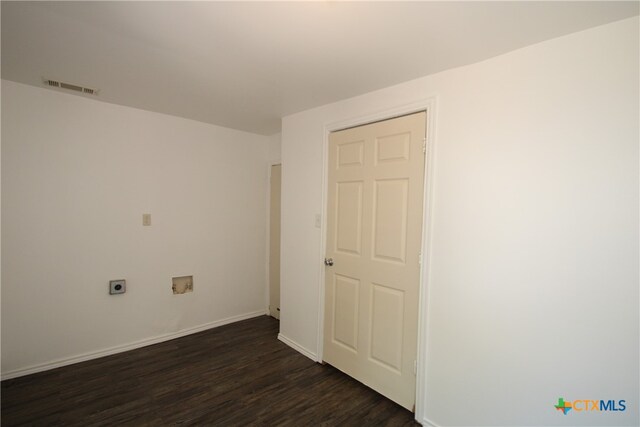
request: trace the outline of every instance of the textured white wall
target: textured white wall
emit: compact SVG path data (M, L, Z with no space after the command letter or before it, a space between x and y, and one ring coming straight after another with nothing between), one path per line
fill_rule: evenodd
M233 317L264 312L267 182L269 138L164 115L110 104L2 80L2 374L193 328ZM194 293L172 295L171 276L194 275ZM108 296L108 279L127 279L126 295ZM144 212L152 213L152 227L142 227L141 217Z
M638 195L639 185L639 26L637 17L534 45L473 65L440 73L283 118L282 140L283 180L282 208L281 335L313 354L317 349L321 230L314 228L314 215L322 211L323 128L326 124L359 117L437 96L432 245L426 331L426 377L418 379L426 385L422 422L445 426L516 425L638 425L639 301ZM626 399L626 412L575 412L565 416L552 407L559 399Z

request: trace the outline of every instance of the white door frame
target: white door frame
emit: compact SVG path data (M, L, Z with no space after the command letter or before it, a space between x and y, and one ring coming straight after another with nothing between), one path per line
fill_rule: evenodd
M270 209L271 195L271 177L272 167L278 165L282 165L282 161L278 160L276 161L271 161L268 163L267 180L267 190L266 211L266 263L265 268L266 280L265 303L265 309L266 315L270 316L270 311L269 307L270 303L270 265L271 257L270 250L271 236L270 227L271 213Z
M428 296L428 289L430 274L432 223L432 212L435 142L435 120L437 97L431 97L414 103L399 106L363 116L349 118L344 120L324 124L323 147L322 208L321 241L320 254L323 259L326 253L327 182L328 174L328 156L329 136L331 132L422 111L426 111L427 116L426 131L427 143L424 179L422 246L422 262L420 274L418 312L418 319L416 393L415 419L423 423L424 417L423 399L425 395L426 379L427 318ZM325 268L321 267L319 280L318 311L317 361L322 363L323 359L324 316L325 303ZM321 263L322 259L317 260Z

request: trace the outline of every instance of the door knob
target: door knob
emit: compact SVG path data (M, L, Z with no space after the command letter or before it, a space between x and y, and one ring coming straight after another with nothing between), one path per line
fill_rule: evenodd
M324 264L327 266L333 266L334 262L332 258L325 258L324 260Z

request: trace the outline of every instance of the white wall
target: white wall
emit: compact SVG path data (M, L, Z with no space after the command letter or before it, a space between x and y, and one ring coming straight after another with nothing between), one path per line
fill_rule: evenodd
M426 397L419 403L425 415L421 422L444 426L515 425L638 425L639 302L638 223L639 88L638 17L538 44L473 65L455 69L283 118L282 138L283 182L282 209L282 336L312 354L317 352L319 287L322 267L321 230L314 228L314 215L322 211L323 128L326 124L371 114L437 96L432 213L432 256L426 267L430 272L426 330L426 376L418 380L426 385ZM626 399L626 412L574 412L565 416L552 407L559 399Z
M273 135L269 136L269 159L270 163L275 164L281 162L281 132Z
M2 371L5 377L30 371L32 367L72 358L168 334L183 332L265 312L266 205L269 138L165 115L110 104L2 80ZM172 295L171 276L194 275L194 293ZM108 279L127 279L126 295L108 296ZM144 212L152 213L152 227L143 227L141 217Z

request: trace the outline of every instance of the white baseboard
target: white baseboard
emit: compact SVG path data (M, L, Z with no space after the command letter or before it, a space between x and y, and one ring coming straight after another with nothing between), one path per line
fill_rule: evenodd
M440 427L439 425L431 421L425 417L424 417L421 423L423 427ZM420 422L420 420L416 420L419 422Z
M181 337L228 324L268 314L265 310L260 310L226 318L179 331L160 335L130 343L93 352L85 353L67 358L59 359L53 361L1 373L1 379L6 380L52 369L102 357L135 349L155 344Z
M287 345L315 362L319 362L317 359L317 355L303 346L294 341L287 337L279 333L278 335L278 339Z

